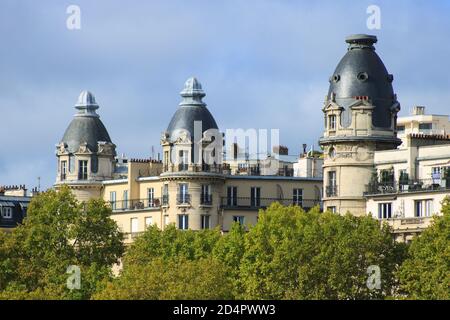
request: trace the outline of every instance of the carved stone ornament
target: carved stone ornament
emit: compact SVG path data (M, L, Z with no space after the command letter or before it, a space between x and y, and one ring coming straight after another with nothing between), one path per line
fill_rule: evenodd
M369 159L371 157L372 153L363 146L361 145L360 145L355 148L356 150L354 154L356 160L359 161L365 161Z
M168 132L163 132L161 135L161 144L165 144L170 142L169 141L170 136Z
M63 142L62 142L58 145L57 146L57 150L59 154L64 154L68 153L67 148L67 144Z
M179 133L177 138L175 142L175 143L180 144L190 144L192 143L188 133L184 131L183 131Z
M92 152L90 151L86 142L82 142L84 143L81 143L79 149L77 153L84 154L88 154Z

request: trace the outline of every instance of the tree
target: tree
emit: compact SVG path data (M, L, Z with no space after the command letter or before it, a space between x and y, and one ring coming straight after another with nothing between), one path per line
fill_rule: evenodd
M450 196L443 201L442 216L435 216L430 226L418 236L414 238L409 247L407 258L401 266L398 275L402 292L409 298L414 299L450 299L450 200Z
M390 233L390 229L385 224L381 228L378 221L370 217L356 217L349 215L341 216L328 212L322 213L316 208L307 213L297 207L284 207L279 204L274 204L265 211L260 212L259 222L251 229L246 237L245 248L241 269L241 277L244 287L244 298L249 299L357 299L382 298L390 294L395 282L393 274L402 256ZM372 290L367 286L368 268L373 265L380 267L382 286L381 290Z
M156 258L172 259L179 258L184 258L188 260L196 260L210 256L213 249L219 240L221 235L218 229L197 231L187 230L179 230L172 224L161 230L155 225L150 227L130 246L125 255L124 260L124 269L129 265L144 265Z
M226 275L233 285L233 294L234 298L238 299L243 295L242 283L240 276L240 268L245 249L245 241L246 231L244 226L236 222L232 226L229 232L220 238L213 250L213 256L222 262L225 266L227 271Z
M194 260L189 260L183 257L177 258L167 259L159 257L153 259L149 262L143 265L133 264L124 269L120 277L107 284L106 288L94 296L94 299L102 300L106 299L135 300L206 300L231 299L232 295L231 291L232 285L227 277L225 268L220 261L211 257Z
M23 223L14 230L9 237L7 247L9 260L4 260L0 263L7 263L15 271L8 273L3 298L10 296L15 297L30 295L42 298L88 298L96 290L97 282L110 275L111 266L118 261L124 252L123 237L116 224L110 217L111 211L102 200L91 200L86 203L78 203L68 187L63 187L57 192L53 190L41 194L33 198ZM70 275L66 273L68 266L76 266L80 268L82 281L81 289L70 291L66 286L67 279Z

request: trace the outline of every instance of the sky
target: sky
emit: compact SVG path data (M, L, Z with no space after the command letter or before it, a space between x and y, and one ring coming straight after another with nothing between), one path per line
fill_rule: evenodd
M94 93L100 106L99 113L119 153L134 158L149 158L153 146L158 153L161 134L166 128L181 99L179 95L187 78L194 76L201 82L206 93L205 101L222 131L230 128L280 129L280 143L288 146L290 154L299 154L302 144L315 145L322 133L323 115L321 109L328 90L328 80L347 48L344 37L361 32L378 36L376 49L390 73L394 74L394 88L402 107L401 115L408 115L413 105L425 105L429 114L449 114L450 94L450 1L359 1L203 0L154 0L150 1L86 0L0 0L0 185L26 184L29 189L37 186L40 176L42 189L51 187L56 177L55 145L59 143L75 112L74 106L81 90L89 90ZM78 5L81 11L81 29L69 30L66 23L70 15L66 11L70 5ZM376 4L380 9L380 29L369 30L367 7Z

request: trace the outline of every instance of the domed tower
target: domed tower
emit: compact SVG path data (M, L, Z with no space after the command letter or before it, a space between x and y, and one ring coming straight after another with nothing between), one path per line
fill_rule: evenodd
M172 118L167 129L162 135L161 143L163 150L163 172L160 177L163 183L163 214L167 223L174 223L180 228L197 230L216 226L219 222L220 193L223 187L224 179L221 166L222 156L223 138L213 117L202 100L205 94L199 81L195 78L191 78L186 81L185 86L181 93L182 99L178 109Z
M395 149L401 142L396 135L396 120L400 105L392 88L393 75L388 73L383 63L375 51L374 45L377 41L376 36L368 35L353 35L345 38L349 46L347 52L339 63L330 79L329 91L324 104L325 128L323 135L320 139L320 144L324 149L325 158L324 163L324 208L344 214L348 211L355 215L362 215L366 213L365 200L363 196L374 172L374 152L378 150Z
M93 94L88 91L83 91L80 95L77 103L75 107L78 111L65 132L61 141L57 146L58 169L55 187L65 184L69 186L79 200L83 201L93 197L100 197L101 193L102 181L112 179L114 170L114 164L116 153L116 147L112 142L108 133L105 127L96 111L99 107Z

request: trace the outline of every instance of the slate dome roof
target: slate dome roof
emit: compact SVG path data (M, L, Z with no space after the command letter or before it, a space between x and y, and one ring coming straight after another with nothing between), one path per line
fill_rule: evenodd
M202 131L204 132L209 129L218 129L216 121L202 100L205 94L200 83L196 78L192 77L186 81L184 88L180 94L183 98L179 108L173 116L166 131L172 140L176 140L176 134L182 131L187 131L190 135L192 140L194 140L194 121L202 121Z
M79 149L80 145L87 143L88 148L93 152L98 152L98 142L112 143L109 135L99 116L95 111L99 107L95 100L95 96L89 91L82 91L75 106L79 111L74 117L65 132L61 142L67 144L67 148L70 153L76 153Z
M337 66L333 74L330 78L330 85L327 99L332 100L333 93L336 103L346 109L343 112L343 126L350 126L351 118L351 113L347 108L356 101L355 97L362 96L367 96L375 107L372 120L374 127L389 128L391 125L391 107L397 102L392 86L393 76L387 72L385 65L375 51L374 45L377 41L376 36L360 34L347 37L346 41L349 45L348 50Z

